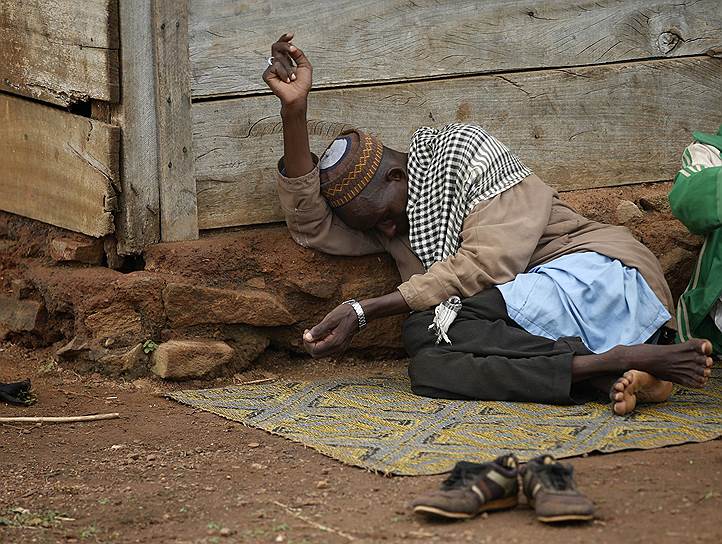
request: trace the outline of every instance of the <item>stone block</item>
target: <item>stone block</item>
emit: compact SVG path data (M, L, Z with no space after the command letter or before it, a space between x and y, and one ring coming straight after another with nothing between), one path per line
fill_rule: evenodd
M112 374L128 374L141 375L146 372L149 358L143 349L143 344L140 343L129 349L113 350L106 355L100 358L99 362L104 366L104 370Z
M105 308L85 316L84 323L93 337L100 339L111 338L121 338L125 336L137 336L142 334L143 330L140 315L130 307L124 304L113 304Z
M27 280L23 279L13 279L11 282L11 290L14 298L21 300L29 298L33 291L33 287L31 283Z
M92 349L89 340L74 336L68 343L60 347L56 352L56 356L63 359L73 359L90 353Z
M101 239L88 238L80 240L75 238L59 237L50 240L50 254L53 259L58 262L76 262L96 265L101 264L104 255L103 242Z
M257 326L272 326L291 325L297 321L281 299L273 293L251 289L235 290L214 288L175 283L171 283L164 289L163 296L166 313L173 327L185 327L203 324L245 324Z
M270 343L270 338L266 335L249 327L241 326L227 326L222 330L223 338L234 348L234 356L232 360L233 365L237 369L247 368L256 358L264 352Z
M654 195L640 198L639 203L641 208L646 211L651 211L661 213L672 213L667 194L664 194Z
M153 373L164 379L179 380L198 378L205 376L230 361L235 351L223 341L204 339L195 339L193 340L173 340L160 344L152 354L151 361L153 365L151 369Z
M633 202L626 200L622 200L617 207L616 211L617 221L620 224L626 224L634 219L643 217L643 213Z
M29 332L37 330L42 317L43 305L39 302L31 300L19 300L15 298L0 296L0 327L10 332Z

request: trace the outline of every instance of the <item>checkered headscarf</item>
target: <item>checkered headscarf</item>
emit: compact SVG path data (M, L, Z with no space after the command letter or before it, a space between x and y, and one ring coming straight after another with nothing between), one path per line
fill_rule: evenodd
M407 211L410 229L409 236L412 248L427 270L434 262L445 260L456 253L460 244L460 233L465 219L476 205L499 194L533 173L509 149L479 126L462 124L449 124L439 129L424 127L417 130L412 137L408 161L408 194Z

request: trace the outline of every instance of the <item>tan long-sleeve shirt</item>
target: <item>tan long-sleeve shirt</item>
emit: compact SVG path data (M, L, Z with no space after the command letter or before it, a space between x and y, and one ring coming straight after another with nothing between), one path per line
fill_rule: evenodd
M533 267L571 253L593 251L621 261L626 266L638 269L670 314L674 314L672 296L656 257L623 227L607 225L586 219L560 200L557 192L533 175L493 198L479 203L464 221L460 247L456 254L444 261L436 262L425 273L421 263L411 249L408 238L401 237L389 240L377 233L353 230L336 217L320 193L318 167L300 178L287 178L278 174L278 192L289 230L294 240L301 245L331 254L354 256L387 251L394 258L403 282L398 288L411 309L425 310L452 296L468 297L492 286L505 283Z

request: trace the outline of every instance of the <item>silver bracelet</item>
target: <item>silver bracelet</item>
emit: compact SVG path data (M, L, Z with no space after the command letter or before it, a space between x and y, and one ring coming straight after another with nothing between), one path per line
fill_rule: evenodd
M347 304L351 305L355 312L357 316L358 324L358 329L360 330L364 328L367 324L367 323L364 311L360 303L354 299L349 299L341 304Z

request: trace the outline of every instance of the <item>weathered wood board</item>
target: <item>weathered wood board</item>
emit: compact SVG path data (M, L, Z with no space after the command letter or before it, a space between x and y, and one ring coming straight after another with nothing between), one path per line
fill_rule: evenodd
M567 69L544 70L519 73L313 92L310 98L309 122L313 152L320 153L331 139L347 124L378 133L387 146L406 151L414 129L424 125L440 125L452 122L478 122L514 150L543 179L560 190L610 186L671 179L678 168L681 153L693 130L717 131L722 110L722 59L695 57ZM201 229L282 220L275 189L275 163L283 153L279 103L272 95L193 104L199 223Z
M158 138L156 104L156 72L154 60L154 46L152 26L152 0L136 0L132 2L120 2L119 11L121 23L121 70L123 94L122 101L112 113L113 120L122 127L121 174L118 212L116 218L118 253L125 254L140 254L146 245L160 241L160 216L158 172Z
M81 2L74 0L0 0L0 89L22 95L64 106L91 98L113 102L119 100L118 45L118 25L117 0L85 0Z
M156 113L158 119L159 181L161 236L162 241L190 240L198 238L196 187L192 149L192 132L190 86L190 67L188 43L188 0L155 0L154 4L153 23L154 29L155 59L157 72Z
M259 93L267 90L261 78L272 43L286 31L295 31L295 42L313 61L316 87L327 87L551 67L568 67L640 59L697 55L722 46L722 10L719 0L684 2L673 0L529 0L487 1L467 0L339 0L327 3L308 0L252 1L240 3L235 0L190 0L190 48L193 74L192 91L194 97Z
M93 236L100 237L114 232L113 214L116 204L113 184L117 183L120 129L108 124L0 93L0 209Z

